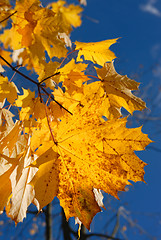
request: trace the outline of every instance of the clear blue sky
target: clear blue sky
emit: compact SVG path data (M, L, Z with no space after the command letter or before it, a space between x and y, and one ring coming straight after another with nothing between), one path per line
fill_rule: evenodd
M137 183L126 192L120 194L120 201L112 200L112 206L118 209L121 205L131 214L128 215L129 225L129 230L125 231L130 240L143 239L153 239L155 236L157 240L161 239L161 153L158 149L161 149L161 123L158 119L161 115L161 0L87 0L87 5L83 13L82 22L82 26L74 30L71 35L72 41L92 42L121 37L115 45L111 48L115 53L117 57L115 64L117 71L134 78L141 83L140 88L140 93L146 102L149 109L145 115L134 114L135 124L137 126L145 123L143 130L144 133L148 133L151 139L155 141L150 148L140 153L136 154L149 165L145 167L145 180L147 184L141 183ZM91 231L95 228L98 232L102 231L106 232L106 222L109 217L110 211L112 211L107 203L107 196L105 203L107 210L97 215L91 226ZM130 222L136 224L136 228L130 227ZM77 1L68 0L67 3L77 3ZM121 224L125 223L124 217L121 217ZM44 5L50 1L42 1ZM156 147L158 151L151 149ZM0 229L3 232L3 225ZM141 120L142 116L145 119ZM4 234L1 238L4 239Z

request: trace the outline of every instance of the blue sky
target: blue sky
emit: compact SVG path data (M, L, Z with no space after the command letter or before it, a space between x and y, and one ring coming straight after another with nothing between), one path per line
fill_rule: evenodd
M82 20L82 26L74 30L71 35L72 41L93 42L120 37L117 44L113 45L111 49L115 52L117 58L115 61L115 67L119 73L128 75L128 77L134 78L141 83L140 88L140 94L147 103L147 107L152 110L146 110L143 114L135 113L133 125L138 126L144 123L143 132L148 133L151 139L156 142L151 144L151 148L148 148L144 151L136 154L149 165L145 167L145 178L146 184L140 182L135 184L126 192L120 194L120 201L105 196L105 205L107 210L100 213L95 217L91 227L91 231L106 232L106 223L109 218L116 210L120 209L121 214L121 227L128 223L128 230L124 232L125 235L118 235L122 239L126 239L126 235L130 240L142 239L161 239L161 152L158 151L161 149L161 123L159 119L161 116L161 0L87 0L87 5L84 9ZM68 0L67 2L72 3L77 1ZM44 5L50 1L42 1ZM0 230L3 234L3 226ZM8 236L12 234L11 231Z

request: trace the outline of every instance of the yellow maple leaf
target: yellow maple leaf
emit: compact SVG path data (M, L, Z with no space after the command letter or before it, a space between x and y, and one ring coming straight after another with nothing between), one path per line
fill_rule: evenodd
M61 88L55 89L53 93L55 100L59 102L61 105L67 109L72 113L73 113L74 109L80 104L82 97L83 99L83 94L82 89L81 89L77 87L77 88L79 91L78 93L74 91L72 95L71 96L67 90L67 92L63 92L63 90ZM60 115L65 115L68 113L65 110L61 109L62 114ZM76 91L76 86L74 88Z
M57 75L53 76L51 75L55 75L53 74L60 71L57 70L57 69L60 64L61 63L55 62L50 61L50 62L47 63L45 62L42 67L43 68L37 69L37 72L39 76L38 80L39 80L40 83L41 81L42 80L46 78L48 78L49 79L45 80L45 82L46 86L52 89L56 87L55 86L53 82L57 82ZM50 77L50 76L52 76L52 77ZM51 78L49 78L47 77L49 77Z
M14 149L16 142L17 142L22 130L21 125L19 121L18 120L15 124L6 135L2 136L2 138L0 140L0 153L4 153L4 152L6 148L10 151L9 152L10 157Z
M0 100L2 103L4 99L7 98L8 102L10 102L12 105L15 101L15 100L17 97L18 90L16 86L13 82L9 82L7 77L4 77L0 76Z
M9 62L10 64L12 61L12 60L10 56L11 54L11 52L4 50L3 51L0 47L0 55L4 57L3 58ZM3 65L8 65L1 59L0 58L0 63L3 67Z
M78 42L77 41L75 42L76 46L75 50L79 50L78 54L77 61L82 61L81 56L83 55L85 59L85 60L89 60L102 66L104 66L104 63L107 62L111 61L115 58L116 58L115 54L110 50L109 51L109 47L113 44L116 43L117 39L110 39L112 40L107 40L99 42L92 42L88 43Z
M12 28L12 30L10 29L5 29L3 34L0 35L0 40L3 42L4 46L6 49L10 47L10 48L16 50L14 49L18 49L22 48L21 42L22 38L22 36L17 32L15 28ZM13 40L16 39L16 41Z
M7 19L12 13L11 6L9 2L9 0L1 0L0 5L0 23L1 21L0 26L1 29L1 26L4 27L7 25L7 20L9 19Z
M17 100L16 101L16 106L18 107L22 107L22 109L20 113L20 120L29 119L30 115L30 109L35 105L33 104L35 100L35 93L30 91L30 90L23 89L24 94L23 95L19 95Z
M40 101L40 100L39 96L37 99L35 96L35 92L30 91L23 88L23 95L19 95L18 98L15 103L17 107L21 107L21 111L19 112L20 120L24 121L25 120L29 120L29 118L33 118L33 120L40 118L44 118L45 117L45 113L44 106ZM31 124L32 126L32 123Z
M105 118L110 119L119 118L121 115L120 108L116 106L114 107L111 100L110 99L106 94L102 86L99 81L98 81L88 84L84 84L83 88L83 92L82 97L80 100L81 112L82 115L90 115L92 116L93 114L99 117L101 121L102 116L107 117Z
M15 168L18 164L18 158L10 158L2 154L0 154L0 162L1 162L3 158L8 161L8 164L6 164L8 169L2 173L1 171L0 180L1 184L0 185L0 211L3 211L4 208L12 191L11 184L10 176L12 172L13 172Z
M63 82L67 93L68 91L69 95L73 94L73 92L77 93L82 92L83 83L87 81L88 79L84 72L86 70L87 66L87 64L81 63L75 63L75 60L73 59L63 67L59 69L60 74L59 75L59 82Z
M11 185L11 181L10 178L9 178L14 169L14 167L11 167L10 169L5 172L5 173L0 176L1 185L0 186L0 200L1 198L0 205L0 211L3 211L5 206L12 191Z
M40 148L43 146L49 148L31 165L39 168L39 169L31 183L34 186L36 197L40 204L40 209L46 205L56 196L59 198L61 206L63 207L67 218L74 216L79 218L82 223L89 229L90 224L95 214L100 211L100 209L94 195L93 188L100 189L118 198L117 193L124 190L124 187L129 184L128 180L137 181L143 181L144 170L143 169L146 164L141 161L134 153L134 151L139 151L144 149L146 145L151 142L146 135L141 132L141 128L131 129L126 129L126 119L119 119L102 123L98 120L85 117L72 117L70 120L68 116L67 120L64 117L58 126L51 124L54 142L52 145L52 138L48 138L48 143L45 141ZM37 136L41 137L40 130ZM40 191L42 185L43 187L42 192ZM42 129L46 128L43 124Z
M77 6L73 5L75 4L69 4L71 5L64 6L66 3L66 1L59 0L59 1L55 3L51 3L50 5L52 8L53 12L58 13L56 14L61 14L62 19L62 23L63 23L65 27L67 23L69 30L70 32L70 25L72 25L74 27L79 27L81 24L80 13L84 10L81 7Z
M20 1L16 1L15 9L16 13L11 18L13 22L11 29L7 29L0 37L0 39L3 43L6 48L10 46L13 50L18 49L25 48L24 52L26 53L21 55L25 61L25 64L28 63L30 68L33 67L42 68L37 64L41 64L45 63L45 50L51 58L55 56L59 57L63 57L67 52L64 41L59 38L59 32L62 33L62 28L59 23L59 17L51 10L47 8L43 8L40 4L40 0L22 0ZM34 62L36 58L36 63Z
M41 201L39 201L40 205L40 209L39 210L43 207L46 206L46 201L43 195L48 196L48 200L47 201L51 202L53 199L53 195L55 196L57 195L58 187L58 181L54 181L58 178L59 178L59 166L58 162L59 162L58 158L58 154L51 149L53 148L49 148L49 150L48 150L39 157L38 165L34 163L31 166L35 167L33 166L39 167L40 171L35 175L34 180L32 180L32 184L36 190L35 196L38 200L41 199ZM39 188L39 184L41 180L42 186L41 184L42 188ZM43 160L46 159L46 161Z
M9 132L14 125L13 119L12 119L14 115L8 110L4 108L5 101L2 103L0 103L0 138L1 138Z
M106 63L104 67L100 69L97 69L97 73L102 83L102 87L103 87L110 102L111 107L116 108L124 107L131 114L136 110L143 110L146 106L144 101L132 94L131 90L138 90L139 85L140 84L135 81L130 79L126 76L123 76L117 73L112 62L108 63Z
M34 175L37 170L37 169L30 167L28 167L34 159L34 156L31 157L30 147L29 146L29 141L26 147L28 148L26 149L25 149L24 153L21 158L20 158L18 167L14 169L13 173L10 177L12 188L12 195L10 199L10 205L9 203L6 209L7 214L11 219L15 221L16 224L23 221L23 220L26 216L27 209L30 204L31 204L35 196L34 191L32 186L28 184L30 182Z

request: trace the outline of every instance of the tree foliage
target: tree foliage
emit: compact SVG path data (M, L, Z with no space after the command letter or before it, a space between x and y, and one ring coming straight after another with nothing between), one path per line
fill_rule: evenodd
M115 54L108 48L119 39L112 39L99 42L86 43L76 42L71 44L70 35L72 29L81 26L81 16L82 8L73 4L68 5L65 1L60 0L52 3L46 7L42 7L40 0L17 0L15 6L10 5L9 0L3 0L0 4L0 12L1 30L0 39L1 43L0 56L0 63L5 69L10 68L18 75L21 80L30 82L28 89L18 89L13 77L8 79L6 70L0 76L0 189L0 210L6 209L7 215L17 223L25 219L28 206L32 203L36 205L39 211L57 196L64 211L67 219L74 216L79 224L82 222L86 228L90 229L90 224L96 213L101 211L103 197L101 191L102 190L118 198L118 191L124 191L125 186L131 184L130 180L134 182L143 181L145 163L138 158L133 151L142 151L152 141L141 131L141 127L130 129L126 127L127 117L122 116L121 110L123 106L131 115L136 110L142 110L146 107L144 102L131 92L138 89L139 83L117 73L114 66ZM31 77L23 73L23 68L36 73L37 79ZM32 91L33 84L37 87L37 92ZM95 74L90 75L89 66ZM19 66L13 66L15 60ZM17 114L13 115L16 110Z

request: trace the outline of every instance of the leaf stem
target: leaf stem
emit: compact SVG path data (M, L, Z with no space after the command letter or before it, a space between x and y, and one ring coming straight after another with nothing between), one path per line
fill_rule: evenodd
M52 138L55 145L57 146L58 144L55 140L52 130L50 124L47 112L47 107L45 104L45 111L48 125L51 135Z

